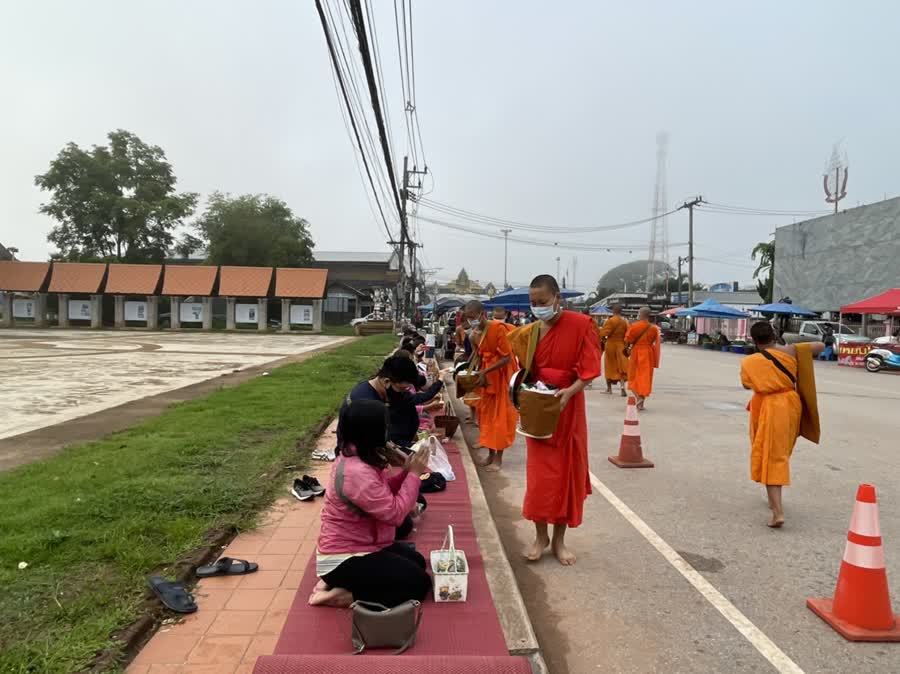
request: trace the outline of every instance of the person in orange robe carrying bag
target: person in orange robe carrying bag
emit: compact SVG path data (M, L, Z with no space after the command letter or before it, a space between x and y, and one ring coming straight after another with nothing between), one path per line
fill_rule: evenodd
M488 455L481 464L489 473L501 470L503 451L513 444L518 414L507 392L510 379L517 369L507 336L509 332L503 322L495 320L487 321L483 304L478 301L469 301L464 308L464 316L472 330L470 340L479 357L477 392L480 398L478 407L479 419L479 445L488 450Z
M582 523L584 502L590 491L584 388L601 374L600 349L593 321L588 316L561 309L560 289L555 278L549 275L539 275L532 280L529 293L532 313L540 320L509 333L511 349L521 364L529 371L529 378L557 388L556 394L561 400L562 411L554 434L547 439L527 438L527 483L522 516L535 523L536 539L525 555L530 562L538 560L548 546L562 565L575 564L575 555L566 547L565 537L568 527L577 527ZM532 355L529 359L529 346L535 330L540 332ZM553 524L552 540L548 529Z
M612 394L612 385L617 382L620 384L621 396L626 397L626 383L628 376L628 369L629 363L625 345L625 336L628 329L628 321L622 315L622 305L614 305L612 309L613 315L605 321L598 334L600 339L604 355L605 376L607 387L607 394Z
M819 442L820 432L813 361L814 357L826 349L823 342L810 342L781 346L777 344L775 331L768 321L760 321L751 326L750 335L759 353L745 357L741 363L741 380L744 387L755 392L748 406L750 414L751 462L751 479L765 485L772 515L768 526L779 529L784 523L782 487L790 484L790 457L798 436L802 436L815 443Z
M646 399L651 395L654 369L659 367L660 359L660 333L658 328L650 322L650 307L640 307L638 321L630 325L625 335L625 349L629 360L628 373L628 387L635 393L637 400L637 409L643 411Z

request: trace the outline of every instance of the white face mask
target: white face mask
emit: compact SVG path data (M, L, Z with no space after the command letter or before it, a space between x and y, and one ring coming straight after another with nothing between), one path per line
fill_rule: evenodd
M480 327L481 323L481 319L469 319L468 322L471 328L476 328Z
M536 318L542 321L547 322L553 319L559 311L554 306L543 307L531 306L531 311Z

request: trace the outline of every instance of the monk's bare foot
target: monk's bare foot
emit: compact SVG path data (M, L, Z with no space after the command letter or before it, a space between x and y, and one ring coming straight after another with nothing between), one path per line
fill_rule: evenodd
M320 591L314 591L309 598L309 605L314 606L326 606L338 608L347 608L352 604L353 600L352 594L344 588L334 588L330 590Z
M606 391L606 393L610 395L612 394L612 390L611 387L608 387Z
M525 556L528 561L537 561L542 557L545 550L549 547L550 543L549 537L537 537L531 547L526 551Z
M493 462L493 455L489 452L485 458L478 460L477 464L481 467L486 467L490 466ZM478 449L481 447L476 447L473 449Z
M501 471L502 465L495 462L491 462L490 464L485 465L484 470L489 473L495 473Z
M627 394L625 388L621 389L621 397L627 397Z
M564 543L554 543L553 548L553 552L558 561L564 566L573 566L576 562L576 556L566 547Z
M784 525L785 519L783 514L777 514L773 512L773 516L771 520L767 525L771 528L780 528Z

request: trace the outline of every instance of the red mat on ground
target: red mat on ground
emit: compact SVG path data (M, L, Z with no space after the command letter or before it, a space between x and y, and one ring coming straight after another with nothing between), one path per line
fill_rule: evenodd
M362 670L370 674L531 674L531 668L524 658L505 656L418 656L410 655L397 658L389 656L323 656L275 655L258 658L253 674L356 674Z
M476 539L466 478L459 450L454 443L447 443L446 447L456 478L444 492L425 495L429 507L410 539L427 561L430 551L441 548L448 523L453 525L456 547L464 551L469 563L467 602L436 604L431 596L425 601L423 617L415 646L407 652L410 656L435 655L508 656L508 651L487 581L483 561ZM350 610L308 606L307 600L317 582L314 556L307 568L275 650L276 655L300 654L305 655L345 655L351 651L350 631ZM370 659L358 656L360 664Z

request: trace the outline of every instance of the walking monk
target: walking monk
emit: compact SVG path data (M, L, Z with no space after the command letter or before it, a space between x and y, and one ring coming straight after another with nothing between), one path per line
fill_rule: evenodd
M637 321L629 326L625 335L625 343L630 349L627 380L629 387L635 394L637 399L637 410L643 410L646 398L651 394L654 369L659 367L660 355L660 334L658 328L649 322L650 314L650 307L640 307Z
M628 377L628 358L625 352L625 336L628 329L628 322L622 315L622 305L614 305L612 309L613 315L604 323L599 332L600 339L605 341L603 345L605 376L608 394L612 394L612 385L617 382L620 384L621 396L626 398L626 381Z
M532 280L529 293L532 313L539 321L511 332L509 339L514 353L523 367L527 366L528 347L533 331L537 330L539 338L529 370L529 379L558 387L557 395L560 399L562 410L554 435L547 439L527 438L527 483L523 509L523 517L535 523L536 537L534 543L526 553L527 560L537 561L549 545L561 564L568 566L575 563L575 555L565 546L565 535L568 527L578 527L582 521L584 501L591 490L589 478L584 388L601 373L599 341L591 317L568 311L561 311L559 285L551 275L539 275ZM553 525L552 541L548 529L549 524Z
M825 350L823 342L810 342L791 345L777 345L775 332L770 322L762 321L751 326L751 337L759 353L748 356L741 361L741 380L744 387L755 392L750 402L751 479L765 485L772 516L768 526L779 529L785 521L782 500L782 487L790 484L789 460L799 434L815 443L819 442L820 433L813 362L814 356Z
M487 458L480 463L489 472L497 472L502 468L502 452L514 443L518 415L508 394L509 381L517 369L507 336L509 332L503 323L495 320L487 321L484 307L480 301L469 301L464 308L464 316L472 330L470 340L480 356L480 364L478 370L478 392L480 399L478 406L479 436L479 445L488 450Z

